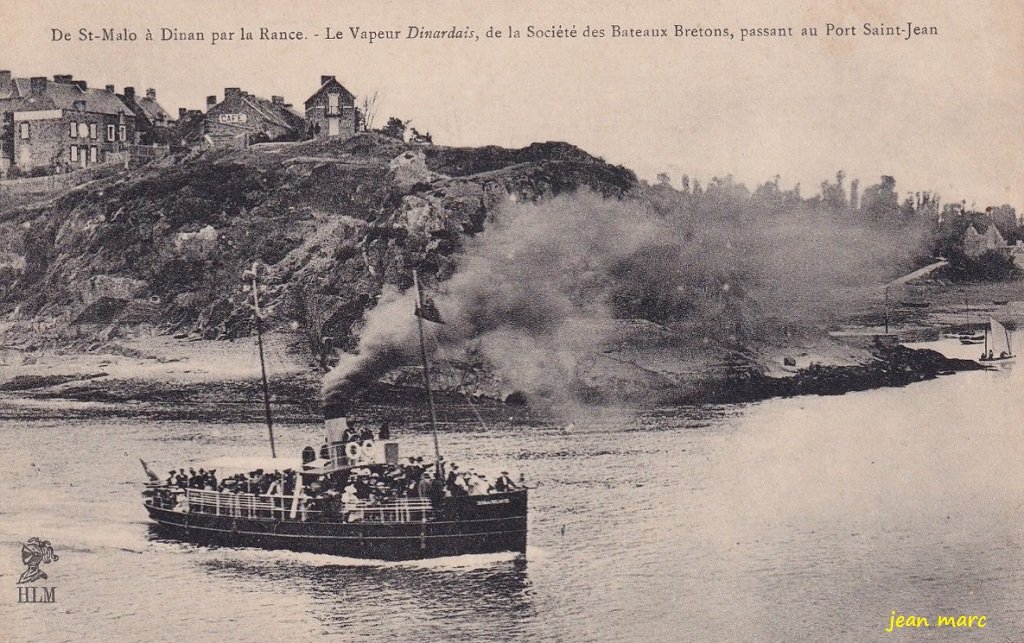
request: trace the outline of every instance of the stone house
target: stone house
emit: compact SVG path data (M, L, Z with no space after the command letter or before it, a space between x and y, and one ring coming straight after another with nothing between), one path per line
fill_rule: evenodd
M355 96L339 83L334 75L323 75L321 79L321 87L305 101L305 118L309 132L313 138L326 137L338 137L344 140L354 135L358 128L358 118L355 103Z
M970 259L975 259L985 252L991 250L1005 251L1009 248L1004 238L998 230L995 225L988 225L984 233L979 233L974 225L970 225L965 232L963 243L964 252Z
M203 138L206 143L215 146L243 146L255 142L298 140L304 135L305 123L301 115L296 112L279 96L274 96L269 100L255 96L238 88L226 88L223 100L218 103L215 96L207 97L207 109L204 121Z
M137 96L134 87L125 87L123 94L117 94L118 98L131 109L135 116L136 130L136 142L143 145L164 144L169 141L168 133L174 124L171 116L157 101L156 90L152 88L147 88L145 96ZM114 85L107 85L106 89L114 93Z
M118 151L123 145L135 142L135 114L110 89L89 88L85 81L75 80L69 75L55 75L52 81L44 77L13 79L9 71L0 71L0 111L4 119L4 148L8 164L27 171L39 168L57 172L86 167L104 162L108 154Z

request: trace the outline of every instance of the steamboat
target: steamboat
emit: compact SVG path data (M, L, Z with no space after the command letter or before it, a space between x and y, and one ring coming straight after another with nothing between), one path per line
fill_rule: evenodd
M147 469L150 479L143 494L145 508L161 536L202 545L288 550L376 560L407 560L498 552L526 552L528 490L521 480L514 483L504 471L490 482L482 473L458 471L458 465L445 463L438 445L436 415L423 336L423 297L414 273L421 356L434 440L434 458L425 462L422 457L399 459L399 444L383 429L375 442L372 431L356 431L348 421L351 401L336 397L325 401L325 440L318 450L308 445L296 459L276 458L266 376L263 369L264 399L271 450L271 458L227 458L211 461L187 476L183 468L163 481ZM261 365L264 359L255 266L252 272L254 306Z

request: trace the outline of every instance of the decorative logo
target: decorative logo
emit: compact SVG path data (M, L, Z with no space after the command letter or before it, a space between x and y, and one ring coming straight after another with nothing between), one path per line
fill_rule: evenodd
M40 579L48 579L47 574L39 568L44 563L48 564L59 560L59 557L55 554L49 541L41 540L37 537L33 537L23 544L21 553L23 562L27 568L19 578L18 584L32 583Z

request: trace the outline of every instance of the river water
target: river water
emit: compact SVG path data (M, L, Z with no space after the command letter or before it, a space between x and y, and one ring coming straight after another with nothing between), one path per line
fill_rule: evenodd
M442 449L450 460L496 472L506 463L538 487L531 492L530 543L526 556L501 555L389 564L293 553L203 548L154 539L140 500L141 455L159 472L199 459L266 452L262 427L250 422L209 424L117 418L58 420L59 412L29 417L10 398L1 407L0 451L5 455L0 496L0 639L34 641L173 641L342 640L721 641L1022 640L1024 621L1024 363L1014 369L956 374L898 389L881 389L838 396L777 399L753 404L619 412L576 422L573 427L495 416L483 427L465 407L445 406ZM44 567L58 599L54 604L16 604L20 543L33 536L51 540L60 560ZM432 452L419 408L410 426L391 425L405 455ZM316 426L278 427L279 448L288 454L320 441ZM937 614L986 615L986 628L967 631L935 627ZM931 628L886 633L892 611L928 617ZM971 356L978 350L946 341L939 345L950 353Z

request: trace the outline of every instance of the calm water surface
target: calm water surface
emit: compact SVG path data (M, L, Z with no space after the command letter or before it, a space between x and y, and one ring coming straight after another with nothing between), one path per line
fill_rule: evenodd
M831 397L806 397L735 406L664 409L581 420L571 429L503 420L484 428L463 408L449 407L441 446L448 459L497 472L505 462L539 486L531 495L530 546L525 557L502 555L388 564L292 553L200 548L155 539L140 501L141 456L159 471L215 456L260 453L267 450L259 424L211 424L114 420L2 419L0 450L6 459L0 489L0 640L61 641L337 640L792 641L948 640L1021 641L1024 632L1024 361L1014 369L960 374L910 386ZM17 605L15 582L21 570L19 543L33 536L51 540L61 560L44 567L57 591L56 605ZM884 633L892 609L903 615L985 614L989 626L972 632L937 629ZM321 439L316 426L281 427L278 448L291 454ZM417 424L393 430L405 454L431 453L430 438ZM975 349L946 342L942 348L972 356ZM7 401L0 417L23 417Z

